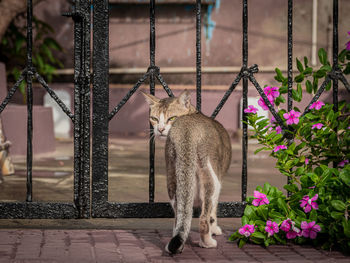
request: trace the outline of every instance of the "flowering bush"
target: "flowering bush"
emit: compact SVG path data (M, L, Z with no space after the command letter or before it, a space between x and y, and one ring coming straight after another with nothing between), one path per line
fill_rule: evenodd
M288 112L279 106L286 101L282 94L287 93L287 79L282 74L278 68L275 79L281 83L281 87L265 87L264 91L268 98L287 128L284 132L274 118L270 120L260 117L253 111L248 112L248 124L253 128L254 136L263 147L258 149L255 153L265 150L270 152L272 157L276 158L276 168L284 175L290 177L290 183L283 187L290 193L288 197L275 187L268 183L257 187L253 197L248 197L246 206L242 220L243 227L230 237L231 241L239 239L238 244L241 248L248 241L266 246L278 243L284 244L289 240L301 244L308 242L325 249L340 248L344 251L350 251L350 225L349 221L350 199L350 103L340 102L338 110L334 111L334 106L317 100L309 107L309 111L303 115L297 107ZM297 84L292 94L295 101L302 101L302 86L305 82L306 91L315 94L318 88L318 82L323 79L332 70L325 51L322 48L319 52L319 58L322 65L320 69L316 70L308 66L308 61L304 57L304 66L297 58L297 67L300 73L294 80ZM350 50L344 49L339 55L339 68L346 74L350 73L350 55ZM262 98L258 105L264 110L268 109ZM330 90L331 81L325 89Z

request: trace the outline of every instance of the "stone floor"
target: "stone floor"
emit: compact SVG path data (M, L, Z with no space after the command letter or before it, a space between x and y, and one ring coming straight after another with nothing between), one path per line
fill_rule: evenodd
M241 263L246 262L293 262L297 263L302 262L332 262L336 263L349 262L350 259L338 252L329 252L315 249L311 247L304 247L292 245L284 246L271 246L267 248L249 244L240 250L236 244L228 241L230 232L224 232L222 236L216 237L219 246L214 249L203 249L198 246L199 232L192 231L182 254L171 256L164 251L164 247L170 238L171 230L119 230L57 230L39 229L37 230L0 230L0 262L107 262L231 262Z
M224 231L224 235L216 237L218 244L218 249L203 249L198 246L198 219L193 219L191 234L184 251L181 255L169 256L164 251L165 244L169 241L172 231L173 219L108 219L44 220L38 219L0 220L0 262L174 262L330 262L350 262L350 258L338 252L321 251L311 247L290 245L284 246L272 246L266 249L255 245L247 245L240 250L235 243L228 242L228 237L240 227L240 218L222 218L218 220ZM143 202L148 200L148 140L143 138L110 138L109 153L109 200L123 202ZM33 164L33 192L35 201L73 201L73 143L68 140L57 141L56 152L40 156L35 156ZM265 153L253 154L258 145L250 144L248 156L248 195L251 195L256 186L267 181L281 188L286 180L274 168L274 161ZM2 178L0 185L0 201L24 201L26 188L26 163L24 158L14 157L16 174ZM233 143L233 157L229 173L224 179L221 201L239 201L241 197L241 147L239 143ZM156 178L155 197L156 201L167 201L164 160L163 156L164 142L156 142Z

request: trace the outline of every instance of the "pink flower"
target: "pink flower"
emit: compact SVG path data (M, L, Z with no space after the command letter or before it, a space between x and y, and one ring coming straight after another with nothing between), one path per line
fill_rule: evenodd
M312 125L312 129L316 129L314 128L319 129L320 129L324 126L323 125L322 123L319 123Z
M286 149L288 148L284 145L278 145L280 146L276 146L273 151L276 152L282 149Z
M310 199L310 197L309 196L305 196L299 201L301 202L300 207L303 208L306 213L310 212L312 208L316 210L318 209L318 204L315 202L318 198L318 194L315 195L315 196Z
M254 191L254 197L257 198L253 200L252 203L254 206L258 206L266 204L269 204L269 200L267 199L266 195L257 191Z
M283 116L287 121L288 126L289 125L294 124L298 124L299 122L299 118L297 118L301 115L300 112L296 112L293 110L292 110L288 113L284 113Z
M305 158L305 164L307 165L309 163L309 159L307 158Z
M340 167L344 167L345 165L345 164L349 163L349 160L347 159L345 160L344 160L340 162L339 162L338 166Z
M324 107L325 103L321 101L317 101L315 102L311 105L309 109L314 109L318 110L322 108L323 105Z
M246 224L245 226L241 227L238 231L240 234L246 236L244 237L248 237L253 233L254 233L255 230L254 225L252 225Z
M318 225L317 225L315 221L308 223L306 221L302 221L301 224L302 231L302 235L307 238L308 237L312 238L310 239L315 239L317 235L317 232L321 231L321 227Z
M282 128L279 126L277 126L276 129L276 134L280 134L282 132Z
M279 232L278 224L275 222L273 222L269 220L266 222L266 225L265 230L268 234L268 236L273 236L274 234Z
M280 229L287 233L286 234L287 239L292 239L296 238L296 237L301 235L301 230L296 227L295 226L295 222L288 218L288 219L283 221L280 227Z
M279 90L278 92L278 87L272 87L268 86L264 88L264 92L269 99L269 101L271 97L272 99L272 100L280 95Z
M244 109L244 112L247 113L251 113L256 114L258 110L258 109L253 106L254 105L249 105L248 108Z
M258 102L259 106L264 110L269 110L268 106L266 105L263 99L264 98L260 98ZM272 97L268 97L268 99L272 105L273 106L274 104L273 99Z

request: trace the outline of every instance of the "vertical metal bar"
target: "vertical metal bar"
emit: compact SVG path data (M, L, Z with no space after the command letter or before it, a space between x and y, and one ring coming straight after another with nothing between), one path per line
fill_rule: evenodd
M338 0L333 0L333 70L336 70L338 67ZM333 97L334 111L338 111L338 79L333 79Z
M293 104L292 94L293 84L293 33L293 0L288 0L288 112L292 110Z
M33 106L32 81L33 76L32 51L32 27L33 9L32 0L27 0L27 74L26 78L27 84L27 191L26 202L32 202L32 167L33 155L32 146L33 124L33 120L32 116Z
M197 97L196 106L197 110L200 111L201 109L201 0L197 0L196 3L196 99Z
M92 158L92 216L96 217L100 210L108 201L108 140L109 118L109 21L108 0L101 1L95 1L93 11L93 114L92 118L93 124L93 134L92 141L93 145Z
M153 126L150 123L150 133L149 152L150 156L149 163L149 198L149 202L152 203L154 202L154 190L155 192L154 183L154 174L155 152L155 146ZM150 0L150 66L153 67L155 66L155 0ZM155 93L155 73L153 70L150 76L150 94L154 95Z
M73 17L75 22L74 34L75 44L74 54L75 58L75 68L74 81L75 85L74 98L74 111L75 115L74 124L74 201L78 209L80 219L81 218L87 218L90 214L90 129L90 15L91 3L87 0L75 0L75 9L76 11Z
M248 89L248 80L246 74L243 77L243 105L242 109L243 123L242 151L242 201L245 201L247 192L247 157L248 145L247 124L244 122L247 122L247 116L243 109L248 107L247 103ZM243 68L246 70L248 61L248 5L247 0L243 0L243 11L242 16L243 32L242 55Z
M288 112L292 110L293 106L292 89L293 91L293 0L288 0ZM291 181L291 178L287 176L287 181L288 185ZM289 146L293 141L293 139L287 141ZM288 192L288 196L290 196L290 192Z

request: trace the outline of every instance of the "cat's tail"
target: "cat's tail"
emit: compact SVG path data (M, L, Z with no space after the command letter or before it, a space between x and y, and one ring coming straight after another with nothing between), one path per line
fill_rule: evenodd
M197 164L196 160L196 156L193 149L183 149L189 147L182 147L181 151L177 151L177 155L175 168L176 172L176 182L177 184L176 191L175 218L176 222L175 227L172 238L166 247L166 251L172 254L181 253L190 231L192 218L196 176L196 168Z

